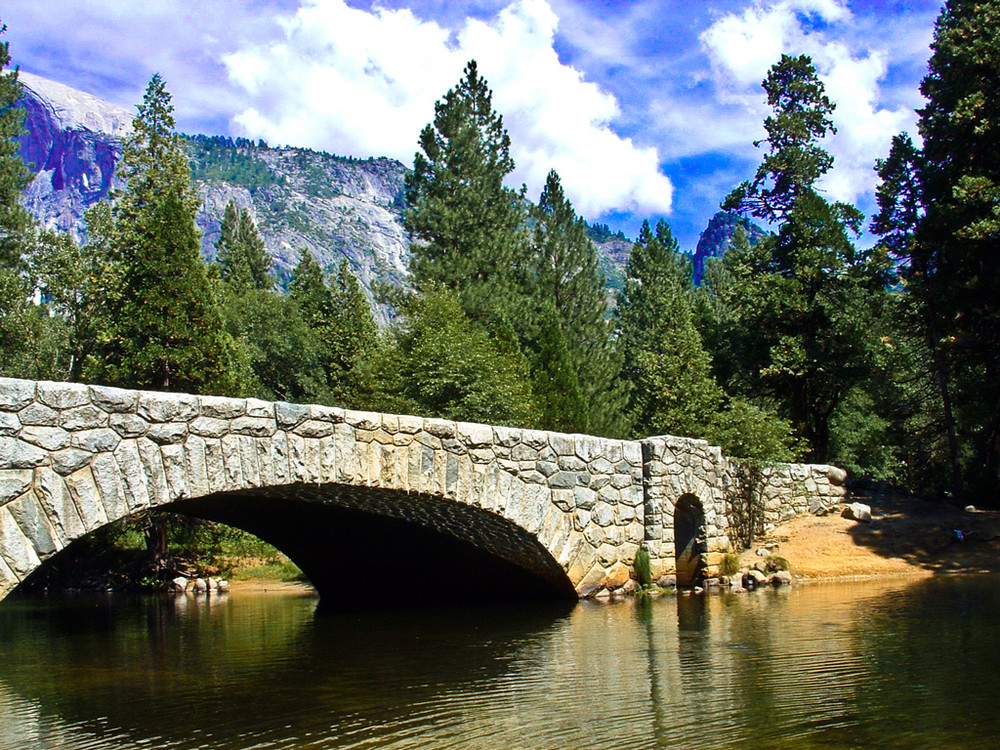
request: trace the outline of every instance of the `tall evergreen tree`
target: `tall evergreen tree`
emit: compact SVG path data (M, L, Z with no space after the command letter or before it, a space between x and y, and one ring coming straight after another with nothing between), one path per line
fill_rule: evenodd
M613 341L604 276L599 269L596 249L587 236L585 222L578 217L563 191L558 174L551 170L533 215L534 221L532 259L527 269L529 274L528 293L536 310L529 328L529 347L536 352L535 377L541 403L550 416L543 424L550 429L606 435L623 433L627 395L624 381L619 378L622 362Z
M275 280L271 272L272 258L265 248L265 243L249 210L241 210L238 231L238 236L244 259L253 286L258 289L269 289L274 286Z
M21 97L21 85L18 79L18 69L7 70L10 63L9 43L5 41L0 44L0 268L16 273L23 270L27 244L33 235L34 221L20 201L23 191L32 177L19 154L18 137L24 133L25 110L17 105ZM0 25L0 36L6 31L6 25Z
M231 199L225 209L221 226L220 237L216 244L217 253L216 260L220 267L222 278L231 284L259 289L271 289L274 285L274 278L271 272L272 260L266 249L265 244L248 209L240 210Z
M415 240L412 247L411 272L418 290L437 286L458 291L466 312L480 319L488 319L509 305L514 272L525 256L527 238L522 197L502 184L506 176L515 169L509 152L510 140L500 115L492 109L492 93L473 60L465 68L463 79L435 105L435 118L421 131L413 172L407 176L404 224Z
M17 69L9 70L10 57L8 42L0 42L0 376L35 378L57 378L65 370L61 351L65 333L61 320L49 316L46 306L35 304L30 300L36 286L28 261L39 249L59 240L52 232L40 233L34 219L21 204L21 195L32 177L19 154L18 137L23 134L24 109L17 105L22 95ZM0 24L0 36L7 28Z
M926 257L928 293L941 324L940 336L949 342L948 362L966 444L973 455L969 462L970 478L981 492L993 493L1000 484L1000 385L996 377L1000 363L1000 98L996 95L1000 84L1000 2L996 0L948 0L937 21L928 73L920 86L927 103L920 112L919 127L923 142L919 177L924 211L917 233L918 252Z
M235 201L231 200L226 204L220 229L220 238L215 242L216 254L216 261L219 265L222 278L228 280L242 276L240 264L241 256L239 245L239 231L240 213Z
M782 56L762 84L773 112L764 122L769 148L753 180L743 183L727 197L722 208L749 214L778 224L778 235L760 241L734 270L740 301L740 325L744 332L742 373L745 393L769 392L800 436L809 442L812 460L828 460L830 421L848 391L869 375L871 365L867 346L872 329L864 295L877 292L879 276L870 274L864 257L855 250L847 232L857 232L863 217L852 205L826 202L814 183L831 168L833 159L817 142L834 129L830 117L834 109L809 57Z
M323 362L333 400L346 405L355 405L361 390L359 383L360 368L369 357L373 356L379 344L378 329L369 303L359 283L350 270L346 259L341 262L331 288L326 282L322 268L309 251L304 251L289 286L289 295L297 304L308 325L315 331L320 341Z
M876 164L880 182L876 192L879 211L872 219L871 230L882 238L881 244L894 260L893 282L896 302L893 308L893 339L897 408L896 419L904 429L904 439L910 459L911 474L905 478L927 488L950 486L957 495L963 494L964 480L952 393L953 387L950 361L954 356L953 337L943 335L948 315L938 297L934 246L929 246L918 237L925 214L921 176L924 170L923 156L906 133L893 138L889 156ZM951 473L948 481L941 481L943 467Z
M627 264L623 291L620 295L617 311L619 338L624 357L623 375L631 385L629 409L636 435L666 434L705 437L714 414L721 407L722 393L711 374L711 362L694 323L689 294L691 287L691 266L681 255L669 226L661 220L654 233L645 221Z
M191 186L187 157L174 130L173 108L162 78L157 74L152 78L133 122L133 132L123 146L121 173L127 185L113 207L109 241L120 269L116 276L121 285L107 305L107 325L85 375L90 379L123 386L230 394L239 387L233 372L233 342L225 332L201 256L200 237L194 221L199 201Z

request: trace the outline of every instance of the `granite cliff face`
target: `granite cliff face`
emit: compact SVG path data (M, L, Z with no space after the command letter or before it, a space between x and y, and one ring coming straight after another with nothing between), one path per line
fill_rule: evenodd
M731 244L736 227L742 225L747 234L750 244L754 245L769 234L765 230L733 213L719 211L710 220L706 228L702 233L693 256L693 277L695 285L700 285L704 275L705 261L711 257L722 257Z
M369 291L373 280L399 281L406 273L409 240L402 226L403 184L406 168L397 161L386 159L355 160L303 149L273 148L260 144L199 136L186 141L192 160L194 184L203 202L196 221L203 232L203 254L213 259L223 213L230 198L253 215L274 261L279 280L287 277L307 248L326 269L334 269L344 257ZM79 241L87 236L83 212L119 185L114 176L123 138L131 131L132 114L92 96L23 71L26 134L20 138L20 153L35 176L25 193L24 204L44 225L67 231Z
M79 239L82 235L84 210L105 196L113 185L115 167L121 155L121 139L130 132L132 116L126 111L85 93L22 71L18 78L24 86L23 106L26 110L25 124L28 132L20 138L20 154L35 176L25 193L24 203L45 225L69 232Z

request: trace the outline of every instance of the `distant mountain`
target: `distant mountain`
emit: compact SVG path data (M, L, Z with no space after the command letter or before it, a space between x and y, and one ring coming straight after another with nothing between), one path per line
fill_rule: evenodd
M224 208L230 199L251 212L272 255L279 283L286 282L305 248L310 250L329 273L346 257L369 294L375 280L398 282L406 277L410 240L403 227L405 165L389 158L354 159L300 148L273 148L262 142L198 135L185 139L191 160L193 182L203 203L197 216L205 258L214 259ZM68 232L79 241L85 238L84 210L119 186L113 174L121 153L121 140L131 131L132 113L67 86L21 71L27 132L20 140L20 153L36 176L25 193L24 204L46 225ZM598 250L610 290L619 289L631 244L621 233L612 233L606 225L587 228Z
M194 184L203 203L196 219L202 231L203 254L209 259L214 258L223 212L230 198L253 215L274 261L279 280L287 278L305 249L309 249L327 270L333 270L345 257L369 293L373 280L400 281L406 274L409 240L401 224L405 168L399 161L383 158L357 160L304 149L269 147L265 144L225 138L197 136L187 139ZM88 94L22 71L27 134L20 138L20 153L35 176L24 195L24 204L46 225L71 233L78 241L85 237L84 211L116 186L114 172L121 155L121 141L131 130L132 114Z
M747 234L750 244L754 245L769 234L766 230L734 213L719 211L711 218L706 228L700 236L693 258L693 277L695 285L700 285L703 278L706 259L712 257L722 257L731 244L733 235L737 226L742 225Z
M586 231L588 238L595 244L598 253L600 270L605 276L611 302L615 303L617 293L621 291L624 285L625 269L633 243L621 231L614 233L606 224L588 225Z
M115 167L121 155L121 141L131 130L132 116L126 111L97 98L55 82L21 71L18 77L24 87L22 103L26 110L26 134L20 138L20 154L35 176L25 192L24 204L44 225L72 233L78 240L81 235L83 210L107 195L114 182Z

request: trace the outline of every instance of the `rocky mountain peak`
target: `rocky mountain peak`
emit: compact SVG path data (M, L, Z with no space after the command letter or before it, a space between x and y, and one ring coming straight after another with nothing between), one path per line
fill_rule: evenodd
M693 280L696 285L700 285L704 276L705 262L709 257L722 257L731 244L733 235L738 225L743 227L752 246L768 235L764 229L737 214L731 212L719 211L710 219L706 228L700 236L693 258Z
M121 139L131 132L134 113L86 93L57 82L20 70L18 77L24 89L25 96L47 110L50 121L58 130L77 131L87 131L106 135Z

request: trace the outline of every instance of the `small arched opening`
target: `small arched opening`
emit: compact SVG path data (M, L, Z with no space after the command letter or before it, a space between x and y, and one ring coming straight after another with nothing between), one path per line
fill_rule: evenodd
M701 502L694 494L685 494L680 497L675 505L673 526L674 536L676 577L678 586L695 586L701 581L706 564L704 559L705 547L705 513Z

